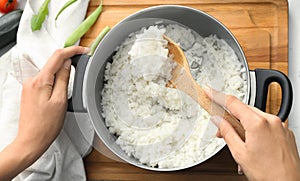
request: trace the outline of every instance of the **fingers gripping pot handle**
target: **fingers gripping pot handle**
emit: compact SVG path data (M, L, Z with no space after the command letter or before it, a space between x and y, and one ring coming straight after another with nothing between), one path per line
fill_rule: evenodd
M293 94L291 82L287 76L281 72L276 70L262 69L255 69L256 81L256 93L255 102L254 106L258 108L263 111L267 110L266 109L266 105L269 86L272 82L276 82L280 85L282 92L282 99L279 111L277 115L282 121L286 120L290 112L292 106Z
M72 96L68 101L68 111L73 112L86 112L86 109L84 108L83 101L83 90L84 76L87 64L90 57L91 56L87 55L83 54L84 55L76 55L71 58L72 62L72 64L75 68L76 69L75 73L73 89Z

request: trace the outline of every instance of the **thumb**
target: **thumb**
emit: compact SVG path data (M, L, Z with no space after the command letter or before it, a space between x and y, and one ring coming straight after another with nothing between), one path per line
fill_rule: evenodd
M53 90L51 98L54 99L67 99L67 90L69 81L71 66L71 60L69 59L67 60L66 60L62 66L56 74L55 77L55 81Z
M233 156L234 157L235 157L234 155L238 154L239 152L243 150L244 144L244 143L238 134L228 121L227 121L219 116L213 116L212 115L211 120L219 129L218 133L217 133L219 137L223 137L223 138L227 144Z

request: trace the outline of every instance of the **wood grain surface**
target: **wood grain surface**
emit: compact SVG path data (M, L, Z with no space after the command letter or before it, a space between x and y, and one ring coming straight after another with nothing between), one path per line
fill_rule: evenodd
M287 74L288 48L288 5L286 0L209 0L211 1L202 0L103 0L103 12L95 24L81 40L81 45L85 46L89 46L93 40L106 25L113 26L121 20L131 14L137 11L147 7L164 4L172 4L189 6L204 11L216 18L229 28L235 36L242 47L247 59L250 70L257 68L275 69L283 72ZM231 156L227 146L217 154L208 160L192 168L180 171L172 172L155 172L141 169L126 163L112 160L93 150L91 154L84 159L87 176L88 180L213 180L225 180L238 181L247 180L245 176L239 176L237 173L237 166ZM270 91L267 106L267 112L276 114L281 102L281 92L278 85L275 83L270 86ZM89 15L98 5L100 0L90 0L88 11Z

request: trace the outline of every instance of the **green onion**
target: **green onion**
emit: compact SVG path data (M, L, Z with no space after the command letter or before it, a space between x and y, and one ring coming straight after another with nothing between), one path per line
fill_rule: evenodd
M31 27L32 31L40 30L45 19L49 12L48 11L48 5L50 1L51 0L45 0L41 6L39 10L38 14L33 15L32 19L31 20Z
M88 55L91 55L89 56L93 55L95 50L99 43L108 32L109 32L110 28L109 26L106 26L100 33L97 37L93 42L91 46L90 47L90 51Z
M59 11L55 18L55 20L57 20L60 14L68 7L77 1L78 0L69 0L69 1L64 4L64 5Z
M89 30L91 26L95 23L99 16L102 11L102 0L101 2L97 9L81 23L73 32L66 40L64 46L64 47L68 47L73 45Z

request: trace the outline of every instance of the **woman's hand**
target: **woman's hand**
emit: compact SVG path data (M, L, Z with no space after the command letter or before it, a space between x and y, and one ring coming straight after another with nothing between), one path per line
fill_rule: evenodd
M70 58L76 54L82 54L87 53L87 48L77 46L73 47L57 50L39 73L38 75L28 80L23 84L23 88L21 102L21 109L18 134L17 139L30 144L34 143L33 147L43 153L57 136L62 128L67 106L67 89L71 66L71 62Z
M44 67L35 77L31 78L24 83L23 86L21 102L21 111L19 121L19 127L16 139L0 153L0 180L7 180L13 178L20 172L29 166L41 156L47 149L58 135L63 125L65 115L67 106L67 89L71 66L70 56L71 57L77 54L83 54L88 53L89 49L77 46L67 48L58 50L53 54Z
M231 125L226 120L213 115L212 120L219 129L217 136L224 138L236 162L242 167L243 171L249 180L256 180L260 181L267 180L273 181L275 180L300 181L300 162L293 132L289 130L287 124L282 122L277 116L265 113L253 107L251 107L243 103L235 97L227 95L222 95L206 87L206 94L214 100L214 101L228 109L237 119L239 119L245 130L246 141L243 142Z

